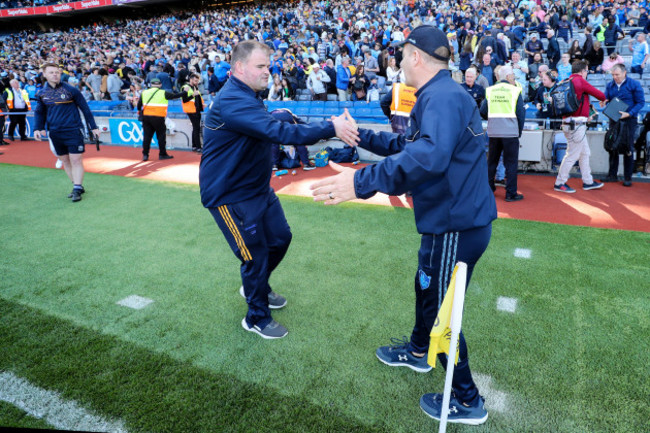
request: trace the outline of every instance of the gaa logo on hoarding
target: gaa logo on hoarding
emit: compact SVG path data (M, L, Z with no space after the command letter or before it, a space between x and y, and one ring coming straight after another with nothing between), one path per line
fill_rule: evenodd
M118 134L121 141L127 144L140 144L143 139L143 132L141 128L137 123L130 121L120 121L118 128Z

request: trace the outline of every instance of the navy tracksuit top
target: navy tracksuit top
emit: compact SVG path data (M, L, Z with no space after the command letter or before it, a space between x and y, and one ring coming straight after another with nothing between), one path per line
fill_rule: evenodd
M360 146L386 158L376 164L365 167L355 173L355 190L357 197L364 199L381 192L391 195L397 195L412 191L417 230L421 234L439 234L476 228L486 226L497 217L496 206L494 196L488 184L484 134L478 108L472 97L443 70L416 92L417 100L411 112L409 131L404 135L360 129Z
M46 82L41 90L36 97L38 104L35 110L35 130L44 130L46 123L48 131L63 132L82 129L83 127L79 113L80 108L90 129L98 129L94 118L86 101L80 91L68 84L62 82L53 88Z
M226 204L237 203L267 193L272 172L271 143L278 143L288 145L309 145L321 140L335 136L334 125L329 121L299 125L277 120L268 112L263 102L249 86L233 76L225 84L215 97L209 107L205 117L204 144L199 173L200 194L203 205L207 208L213 208Z

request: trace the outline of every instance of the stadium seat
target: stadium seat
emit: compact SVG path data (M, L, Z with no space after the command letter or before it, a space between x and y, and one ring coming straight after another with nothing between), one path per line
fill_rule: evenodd
M295 114L299 116L306 116L310 114L310 108L306 106L298 106L293 110L291 111Z
M312 97L311 94L301 94L303 95L298 95L297 98L298 101L311 101Z
M328 102L334 102L334 101L338 102L338 95L332 94L328 94L327 96Z
M338 100L332 101L329 100L325 102L325 108L334 108L338 109L339 105ZM327 95L330 96L335 96L333 95Z
M354 103L351 101L340 101L339 104L339 108L349 108L354 106Z
M368 107L371 108L380 108L380 102L378 101L371 101L369 102L368 103Z
M322 107L311 105L309 108L309 115L312 116L323 116L324 114L324 107Z
M332 116L332 115L336 116L340 114L341 114L342 109L337 106L336 108L334 107L325 107L323 113L324 116Z

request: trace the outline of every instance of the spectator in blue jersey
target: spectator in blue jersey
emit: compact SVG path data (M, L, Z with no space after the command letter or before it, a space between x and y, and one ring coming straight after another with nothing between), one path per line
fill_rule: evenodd
M68 196L74 202L80 201L85 190L83 186L84 169L82 156L85 149L82 130L83 126L79 113L79 109L83 113L86 123L97 138L100 132L86 101L78 90L68 84L61 82L61 69L55 63L46 63L43 67L43 75L47 82L37 96L38 104L35 111L35 126L34 137L37 141L45 137L46 129L49 133L49 137L58 157L62 162L66 173L73 184L72 192Z
M228 78L228 74L231 69L231 65L225 61L218 55L215 58L213 68L214 68L214 72L221 86L225 83Z
M269 186L272 169L271 149L273 143L292 145L310 145L320 140L336 136L353 145L358 137L357 128L342 115L331 120L302 125L279 121L269 113L257 93L266 89L269 77L270 49L264 44L250 39L237 44L232 51L233 74L213 101L205 117L204 147L200 165L199 179L202 204L210 211L232 250L241 263L240 270L242 281L240 294L246 298L248 311L241 324L244 329L267 339L284 338L288 330L272 318L270 310L286 306L286 299L272 290L269 284L270 275L280 263L288 249L292 235L278 198Z
M572 67L570 61L570 55L567 51L567 53L562 54L561 61L557 66L558 81L566 80L565 79L569 78L572 73Z
M336 85L339 101L347 101L348 97L348 88L351 76L351 73L349 67L349 57L345 57L341 59L341 64L336 69Z
M636 42L634 45L632 40L629 41L629 47L633 54L631 64L631 73L639 73L642 78L643 71L645 67L650 56L650 50L647 42L645 33L638 33L636 36Z

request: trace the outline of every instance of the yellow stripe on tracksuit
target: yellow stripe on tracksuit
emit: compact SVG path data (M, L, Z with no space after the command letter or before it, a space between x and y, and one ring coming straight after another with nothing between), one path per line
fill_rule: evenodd
M220 213L222 217L228 226L240 250L242 257L245 261L251 261L252 258L236 225L232 219L229 211L225 205L218 207Z

